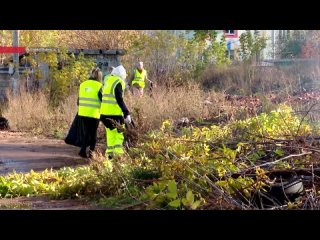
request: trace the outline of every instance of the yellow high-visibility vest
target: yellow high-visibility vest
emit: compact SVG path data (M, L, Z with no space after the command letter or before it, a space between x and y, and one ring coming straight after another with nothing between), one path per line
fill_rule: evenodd
M145 86L145 80L147 73L145 69L143 69L141 73L136 69L135 68L134 78L131 84L132 85L137 84L142 88L146 87Z
M123 92L122 98L124 96L124 92L125 86L124 82L117 76L113 75L109 75L105 80L105 84L103 88L102 99L101 107L100 112L101 114L111 116L122 116L124 115L116 100L115 93L115 89L118 84L121 83L121 84Z
M104 77L103 85L105 85L106 81L106 80L111 74L110 73L108 74Z
M79 98L78 115L98 119L100 118L100 112L101 102L98 96L98 93L102 85L100 82L93 80L87 80L80 84L79 93Z

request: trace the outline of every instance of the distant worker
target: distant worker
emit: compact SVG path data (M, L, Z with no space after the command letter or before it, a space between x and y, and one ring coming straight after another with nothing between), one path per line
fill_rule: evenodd
M100 112L101 114L100 120L102 121L106 128L106 157L111 158L116 155L124 154L123 146L124 138L123 132L119 128L124 128L124 123L131 124L131 117L129 112L123 100L125 87L125 81L127 74L125 68L121 65L116 67L106 79L102 94L102 100Z
M89 147L89 157L92 157L92 152L94 151L96 144L97 133L97 129L99 124L100 114L100 110L102 98L102 73L99 68L92 69L91 75L89 79L80 84L79 92L78 105L78 117L84 133L81 149L79 153L81 157L87 158L87 154L86 151L88 145Z
M13 76L14 72L14 65L12 61L10 61L8 65L9 67L8 72L9 76Z
M142 61L138 62L137 66L134 70L132 77L130 79L129 86L131 86L133 95L137 95L137 91L140 97L142 97L144 93L144 89L146 84L146 81L148 81L148 83L153 84L153 82L152 81L148 79L147 72L144 68L143 63Z

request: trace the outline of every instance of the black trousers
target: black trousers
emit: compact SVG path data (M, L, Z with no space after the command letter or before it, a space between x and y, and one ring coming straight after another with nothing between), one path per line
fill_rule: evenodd
M91 118L90 117L78 116L79 117L80 125L82 128L83 138L82 142L82 146L80 152L85 153L86 153L86 149L88 145L89 146L91 151L94 151L96 145L97 135L97 130L99 123L99 119Z

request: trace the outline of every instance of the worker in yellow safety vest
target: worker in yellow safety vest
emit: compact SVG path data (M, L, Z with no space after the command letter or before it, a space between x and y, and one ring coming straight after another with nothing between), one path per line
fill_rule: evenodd
M115 68L114 68L110 75L105 79L105 84L103 88L102 95L102 101L100 111L101 115L100 119L106 127L106 157L111 158L115 155L123 154L124 152L123 148L124 136L120 128L124 128L124 123L131 124L131 117L129 112L123 100L125 87L125 80L127 75L124 67L121 65Z
M144 89L146 85L146 81L148 81L148 83L153 84L153 82L152 81L148 79L147 72L144 68L143 62L139 61L141 62L138 62L137 66L134 70L134 72L130 79L129 84L132 88L132 91L133 95L138 95L141 97L142 97L144 93Z
M91 75L88 80L85 81L80 84L78 102L78 112L79 126L82 126L83 136L82 145L79 154L82 157L87 158L87 154L86 150L88 146L90 147L89 156L91 157L96 145L97 129L99 124L100 114L100 110L102 98L102 73L99 68L92 69Z

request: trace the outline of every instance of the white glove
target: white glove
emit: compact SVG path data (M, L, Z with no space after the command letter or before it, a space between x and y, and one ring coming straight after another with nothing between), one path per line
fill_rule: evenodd
M125 123L130 124L131 122L131 117L129 114L124 120Z

